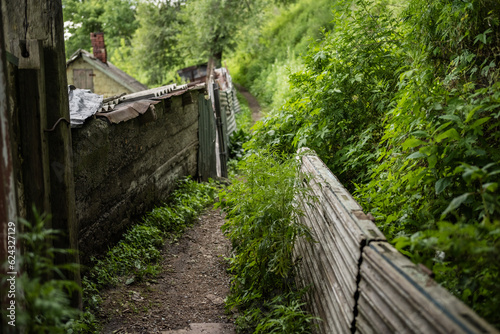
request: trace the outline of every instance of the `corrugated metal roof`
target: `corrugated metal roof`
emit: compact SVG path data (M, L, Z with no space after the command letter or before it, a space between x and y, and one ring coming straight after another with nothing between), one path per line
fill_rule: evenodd
M137 117L146 113L149 109L152 114L154 119L156 119L156 114L152 106L160 102L160 101L144 99L139 101L133 101L121 103L113 108L112 111L104 112L100 112L96 114L96 116L103 117L107 118L109 122L115 124L129 120Z
M79 49L73 54L67 62L67 67L79 58L82 57L82 59L97 69L101 71L106 74L117 82L133 92L143 91L149 88L147 86L142 84L134 78L121 70L114 65L110 62L104 63L98 59L94 57L91 53L82 49Z
M102 107L96 115L99 117L105 117L110 122L115 124L135 118L142 114L143 114L150 110L154 119L156 119L156 115L153 108L151 106L158 103L162 100L170 98L174 96L180 96L191 90L203 89L206 85L202 83L189 87L186 85L179 85L173 84L155 88L117 97L114 99L109 99Z

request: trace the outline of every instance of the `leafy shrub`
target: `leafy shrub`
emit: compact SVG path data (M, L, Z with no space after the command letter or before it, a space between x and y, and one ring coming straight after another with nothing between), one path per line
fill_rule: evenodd
M313 200L306 188L302 187L301 181L306 176L298 174L299 161L292 156L273 156L269 151L259 151L244 158L240 164L241 176L232 179L232 184L219 193L220 202L216 205L223 207L227 214L223 230L232 242L234 254L229 260L232 275L231 294L226 302L227 309L238 308L240 314L237 323L241 330L252 330L257 328L261 331L288 333L288 329L293 327L295 322L305 333L309 331L308 323L312 319L299 307L300 293L295 293L294 274L295 263L292 254L295 242L300 236L311 240L310 231L297 220L302 212L295 202L296 196L301 196L307 200Z
M228 146L228 153L229 159L240 159L243 157L244 153L243 144L247 142L250 138L250 135L242 129L239 129L231 134Z
M298 0L287 6L277 6L271 3L262 12L257 15L242 29L237 38L238 44L236 51L231 54L227 60L230 70L235 81L250 89L253 94L258 97L261 103L278 107L288 95L288 88L287 71L297 71L302 63L300 56L305 53L311 40L320 37L320 28L330 29L332 27L330 10L332 3L328 0Z
M239 102L240 106L240 112L235 114L235 117L237 128L242 130L248 133L253 125L252 112L252 111L249 107L248 101L246 99L240 92L237 92L237 98Z
M290 80L294 93L281 110L273 114L255 127L256 135L250 147L261 147L268 144L280 150L290 152L304 146L314 149L347 186L353 181L359 182L367 179L367 169L374 159L374 151L380 137L384 112L394 94L397 79L394 75L401 63L401 59L396 51L401 39L395 27L397 23L385 6L377 5L369 6L360 0L356 10L350 11L351 2L339 2L333 23L334 29L330 32L325 31L323 41L311 46L305 58L305 70L291 75ZM347 159L356 160L353 164L346 163Z
M16 328L21 328L28 333L67 333L68 321L79 316L80 310L71 306L71 295L79 292L80 288L75 282L65 278L64 271L77 269L79 265L72 263L58 265L53 262L56 254L69 254L71 250L54 248L50 244L62 234L58 231L47 227L51 218L50 215L40 214L34 209L35 222L31 223L21 218L20 221L24 227L24 231L18 235L18 240L24 247L23 252L19 257L19 265L24 269L21 275L17 278L16 311ZM8 278L3 276L2 280Z
M281 109L256 127L254 140L247 146L251 149L269 145L280 151L289 152L306 145L314 149L349 189L356 189L355 195L365 209L373 213L386 236L403 252L415 261L424 263L435 271L436 279L494 325L500 328L500 319L496 311L500 306L500 278L498 257L500 253L500 192L498 188L500 165L499 135L500 117L500 2L492 0L412 0L396 15L390 14L388 2L360 0L340 3L335 9L334 30L325 34L322 41L312 46L304 60L306 69L290 77L295 94Z
M500 43L500 5L491 1L433 1L413 0L404 14L407 18L405 27L408 44L403 45L407 62L401 71L394 107L386 114L384 134L377 153L378 165L371 171L371 181L359 187L357 194L365 206L377 216L380 226L388 237L395 238L396 246L418 262L424 262L435 271L437 280L496 326L500 328L500 319L496 310L500 305L500 265L495 259L500 255L500 195L498 191L498 178L500 157L498 132L500 111L500 89L498 64Z

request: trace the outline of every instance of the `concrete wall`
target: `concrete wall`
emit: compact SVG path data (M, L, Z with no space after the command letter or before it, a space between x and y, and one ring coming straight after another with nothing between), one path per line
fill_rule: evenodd
M86 62L80 56L80 58L71 63L66 69L68 84L72 85L74 84L73 75L73 69L92 69L95 76L93 77L94 93L105 96L104 98L113 96L125 93L129 94L133 92L128 89L120 84L100 70Z
M164 201L175 185L175 181L182 176L190 175L195 176L197 172L198 142L198 91L192 91L184 94L191 94L192 99L187 99L185 95L164 100L155 106L157 120L145 114L123 123L111 124L101 118L89 119L83 127L72 130L73 139L76 203L76 212L79 225L79 243L82 262L87 262L91 256L102 253L119 238L121 234L133 221L137 221L145 212Z

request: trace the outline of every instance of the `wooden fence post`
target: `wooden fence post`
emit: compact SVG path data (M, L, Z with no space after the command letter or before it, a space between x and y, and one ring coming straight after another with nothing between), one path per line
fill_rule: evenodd
M1 154L0 165L0 261L1 264L8 262L9 252L14 245L14 257L18 250L15 231L12 234L12 223L15 223L17 219L17 212L16 197L14 175L14 163L12 157L11 144L10 117L9 113L7 88L6 57L4 45L3 35L0 34L0 150ZM10 319L4 313L11 305L13 298L9 298L10 282L7 281L0 286L0 301L1 313L0 326L1 332L6 334L15 333L15 327L8 324ZM17 260L12 268L2 267L0 271L3 276L10 272L18 272L19 268ZM15 244L9 247L9 235ZM2 22L0 14L0 27ZM9 226L11 229L9 234Z
M221 177L227 178L228 174L227 169L227 143L225 139L228 136L224 130L223 117L222 119L221 111L219 91L217 83L214 83L213 86L216 120L218 137L219 145L219 151L221 167Z
M61 0L3 0L2 4L3 32L7 52L18 59L18 64L8 64L9 68L8 86L15 147L20 147L19 151L14 152L15 162L20 171L16 176L18 187L18 216L30 219L31 205L35 205L39 211L44 211L52 215L52 228L62 231L64 236L54 241L54 247L77 249L77 227L71 151L71 130L66 122L57 122L62 118L69 121L69 108L67 86L64 41L64 33ZM55 263L79 262L77 253L60 255L55 259ZM68 278L80 284L80 271L66 272ZM72 305L81 307L81 295L75 294ZM57 124L53 130L47 131Z

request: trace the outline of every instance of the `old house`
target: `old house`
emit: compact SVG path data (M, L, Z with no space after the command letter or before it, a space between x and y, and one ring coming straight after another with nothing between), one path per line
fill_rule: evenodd
M91 33L91 38L93 53L80 49L73 54L67 62L66 70L68 83L82 89L89 89L96 94L103 95L105 98L126 93L128 94L142 91L148 88L129 75L124 72L107 60L107 56L103 33Z

